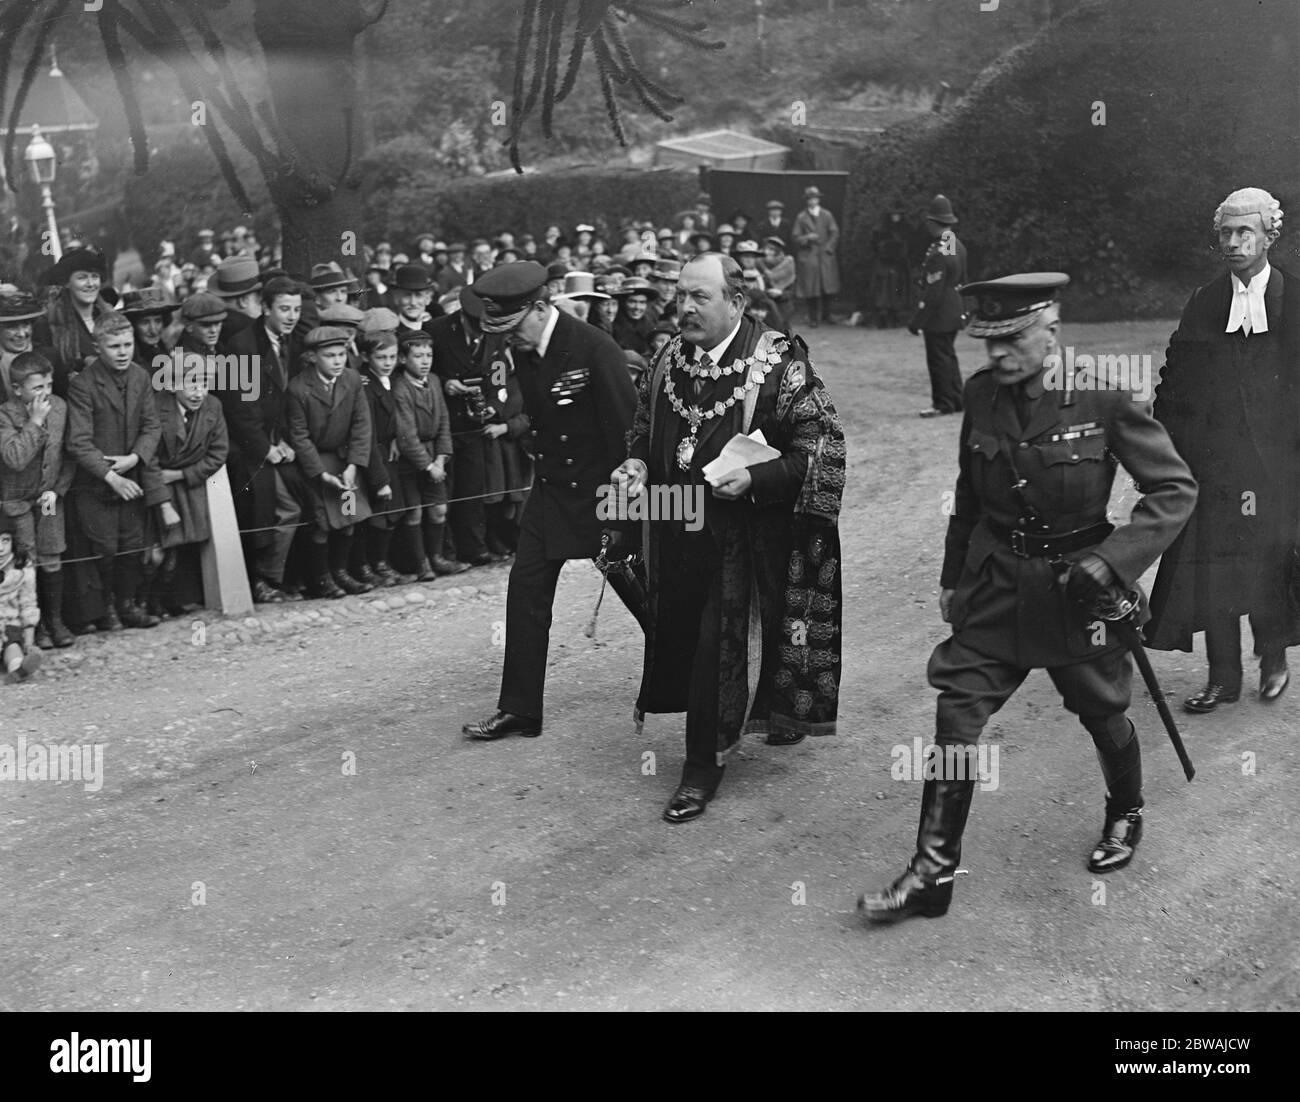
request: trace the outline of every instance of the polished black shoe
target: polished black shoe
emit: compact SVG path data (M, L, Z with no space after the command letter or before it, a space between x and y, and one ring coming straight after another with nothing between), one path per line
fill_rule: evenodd
M931 918L945 915L950 907L955 876L967 872L960 869L941 875L933 880L926 880L909 865L908 869L886 889L877 893L860 895L856 906L867 921L878 924L894 923L915 915Z
M782 732L772 731L765 737L765 744L773 746L791 746L799 744L807 737L806 732L796 733L784 731Z
M317 580L313 596L326 599L340 599L346 596L346 592L336 583L331 575L327 573L321 575Z
M686 822L703 815L709 802L717 791L681 784L677 788L667 805L663 814L663 820L674 824Z
M332 577L337 586L349 595L358 595L372 592L374 585L359 581L344 570L332 571Z
M251 587L252 597L255 603L263 604L268 603L282 603L286 600L286 596L280 589L263 579L257 577Z
M1284 652L1279 655L1266 655L1261 658L1259 698L1264 702L1271 702L1276 700L1286 688L1289 682L1289 673Z
M1120 812L1108 798L1106 816L1102 837L1093 851L1087 865L1089 872L1104 873L1121 869L1128 865L1142 836L1142 813L1140 807Z
M1240 697L1240 690L1229 690L1221 684L1211 683L1200 691L1184 701L1184 709L1189 712L1199 714L1209 713L1222 704L1236 703Z
M451 575L463 573L471 568L468 564L450 560L440 555L431 557L430 564L436 575Z
M532 738L540 736L542 732L542 720L500 711L491 717L481 721L464 724L463 733L476 740L494 740L513 735Z

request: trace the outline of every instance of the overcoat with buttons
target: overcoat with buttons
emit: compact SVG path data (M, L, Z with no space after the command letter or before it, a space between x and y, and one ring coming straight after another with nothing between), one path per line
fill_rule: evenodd
M544 358L531 351L515 352L514 358L525 410L531 422L530 436L535 476L521 523L534 526L542 535L547 559L591 558L599 554L603 524L597 513L599 487L609 484L611 472L626 458L625 438L636 408L636 393L627 370L624 353L607 334L561 311Z
M955 590L950 609L950 627L963 643L980 653L1025 669L1063 666L1092 659L1122 645L1117 634L1069 602L1049 565L1056 556L1021 558L991 529L1038 530L1033 513L1050 534L1063 534L1104 522L1118 463L1122 465L1144 495L1133 508L1130 521L1093 546L1061 556L1072 561L1091 551L1107 562L1123 586L1129 589L1174 539L1192 514L1198 492L1195 480L1146 400L1110 381L1090 389L1044 388L1045 374L1024 385L1030 398L1028 423L1021 428L1012 387L999 386L988 367L974 374L966 385L955 508L948 525L940 587ZM1076 374L1076 387L1096 381ZM1014 490L1017 474L1025 482L1019 495Z
M950 228L930 244L922 264L921 281L921 299L910 325L915 329L943 333L954 333L962 328L963 306L958 288L966 282L967 256L965 247Z

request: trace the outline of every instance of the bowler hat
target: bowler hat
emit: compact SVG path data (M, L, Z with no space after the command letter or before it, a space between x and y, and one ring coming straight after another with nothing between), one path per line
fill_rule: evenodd
M213 322L226 319L227 314L225 301L215 295L204 291L187 298L181 307L181 316L186 321Z
M262 288L261 275L256 260L247 256L233 256L222 260L209 284L209 291L222 298L231 298L258 291Z
M130 317L146 317L154 315L169 315L177 309L177 305L169 301L160 289L151 287L125 292L119 311ZM216 298L212 295L207 296L211 298Z
M35 320L44 316L44 312L34 295L24 291L16 290L0 296L0 326Z
M944 224L955 224L958 220L953 213L951 204L947 197L938 193L931 201L927 213L927 220L938 222Z
M431 278L426 268L419 264L404 264L395 270L393 286L398 291L420 291L427 290L432 284Z
M553 262L546 267L546 280L565 279L571 270L567 265L561 262Z

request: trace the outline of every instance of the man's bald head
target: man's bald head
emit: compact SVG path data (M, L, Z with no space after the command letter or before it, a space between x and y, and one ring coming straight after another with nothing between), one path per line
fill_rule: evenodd
M721 343L735 327L743 313L746 299L743 272L738 263L730 257L719 253L705 253L691 259L682 266L677 286L678 324L683 337L691 343L707 350Z

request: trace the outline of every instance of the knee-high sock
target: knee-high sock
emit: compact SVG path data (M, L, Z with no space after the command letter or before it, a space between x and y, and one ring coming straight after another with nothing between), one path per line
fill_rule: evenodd
M328 558L329 568L331 572L347 571L353 540L353 529L349 527L331 532L328 542Z
M424 546L427 558L431 560L436 556L442 556L445 522L435 522L425 517L422 521Z

